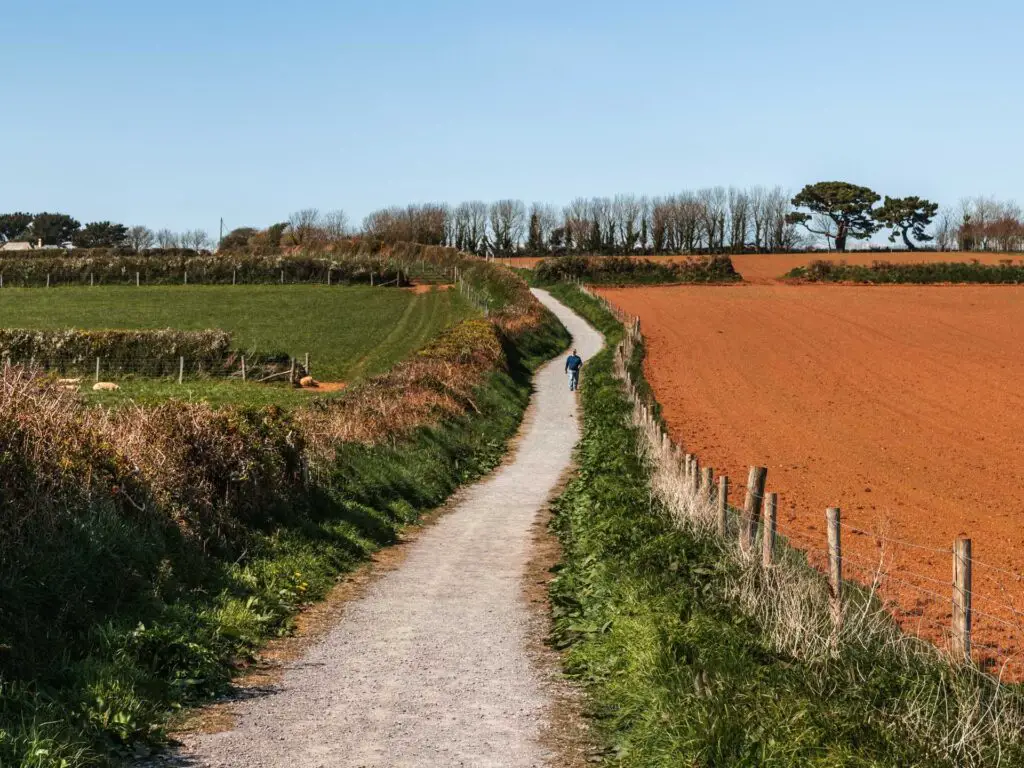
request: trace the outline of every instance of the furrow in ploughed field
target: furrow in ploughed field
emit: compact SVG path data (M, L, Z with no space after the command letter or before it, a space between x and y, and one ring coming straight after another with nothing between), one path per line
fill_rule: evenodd
M825 508L838 504L848 525L939 549L949 549L958 533L972 536L977 560L1011 571L1024 572L1024 464L1020 460L1024 420L1024 349L1018 334L1024 323L1024 287L916 287L792 286L776 284L729 287L672 287L601 290L602 294L629 313L639 315L648 344L647 375L664 410L671 433L707 465L728 473L740 503L748 465L767 465L769 489L780 493L779 527L803 547L825 550ZM883 561L893 578L882 593L899 601L904 627L937 640L949 623L952 564L949 554L888 543ZM1024 581L977 564L974 569L976 640L1024 651L1024 633L999 622L1024 623L1009 607L1024 610ZM848 575L861 577L884 556L877 538L845 531L843 546L849 557Z

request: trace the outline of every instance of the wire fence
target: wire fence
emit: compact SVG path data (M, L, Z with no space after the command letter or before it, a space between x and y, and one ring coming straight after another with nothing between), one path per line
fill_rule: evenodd
M149 267L144 260L91 268L87 262L78 263L66 258L67 263L48 270L44 267L32 268L32 261L26 261L27 267L17 268L9 264L0 271L0 289L14 287L117 286L218 285L271 285L301 284L335 286L365 285L371 287L409 287L419 282L454 283L452 268L423 261L398 259L380 260L371 265L360 260L329 262L325 260L294 262L283 261L269 266L248 264L233 266L227 261L190 268L186 265L154 263Z
M5 369L18 366L51 374L62 387L77 389L88 384L99 384L134 379L164 380L179 383L216 379L258 383L281 383L300 385L304 379L313 375L314 358L310 354L269 356L255 354L231 353L221 361L170 354L148 355L100 356L86 359L80 356L62 358L58 354L20 359L4 356L1 362Z
M626 329L626 339L617 351L617 368L637 406L641 420L656 435L667 455L676 456L686 483L705 490L709 497L718 496L723 518L718 530L736 532L740 547L752 549L768 540L774 553L777 541L796 552L827 578L836 615L842 615L843 583L868 590L902 630L945 649L953 663L968 662L1005 680L1024 681L1024 574L1007 563L996 564L974 557L972 538L962 534L948 546L893 535L881 528L874 530L844 521L840 508L832 508L819 517L794 514L787 521L777 520L777 495L766 492L768 468L751 466L742 508L729 507L727 497L731 482L727 476L716 477L710 467L702 467L699 458L673 442L629 376L627 364L635 346L643 341L638 318L628 315L585 287L580 288L620 319ZM770 515L766 498L772 498Z

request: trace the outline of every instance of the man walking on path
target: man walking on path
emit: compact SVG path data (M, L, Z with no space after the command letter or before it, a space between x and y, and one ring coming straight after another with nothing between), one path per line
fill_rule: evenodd
M576 349L573 349L571 355L566 359L565 370L568 374L569 378L569 387L570 391L576 391L578 387L579 375L583 362L581 357L577 353Z

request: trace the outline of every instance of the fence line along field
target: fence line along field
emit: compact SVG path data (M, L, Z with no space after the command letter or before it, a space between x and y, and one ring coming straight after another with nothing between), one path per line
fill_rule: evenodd
M1004 660L1023 650L1024 578L1024 468L1020 461L1020 437L1024 430L1024 347L1014 341L1014 329L1024 326L1024 289L1009 287L897 287L751 285L739 287L671 287L600 290L617 307L640 318L648 347L646 370L672 435L709 466L729 475L733 487L743 488L750 464L769 467L768 490L779 493L778 529L820 561L825 545L825 508L841 505L846 529L843 542L851 577L870 582L880 567L885 574L881 595L896 602L895 612L904 628L936 640L950 623L951 546L960 533L974 539L974 623L977 646ZM1016 662L1015 678L1021 678L1024 666Z
M43 288L5 288L0 296L0 327L35 329L147 329L172 328L184 330L219 329L230 332L233 347L244 354L286 354L303 362L309 353L311 371L320 382L350 382L385 370L473 311L469 302L457 292L422 286L414 289L295 285L197 286L114 286ZM199 379L184 382L186 396L220 402L240 399L253 404L307 399L309 395L249 382ZM127 397L147 401L183 395L176 381L138 377L118 380L121 388L116 394L101 395L105 402Z

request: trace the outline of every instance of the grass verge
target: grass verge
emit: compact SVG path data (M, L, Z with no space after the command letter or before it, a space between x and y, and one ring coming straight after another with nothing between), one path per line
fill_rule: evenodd
M902 640L883 613L863 612L875 623L859 622L837 647L814 652L782 624L792 618L787 602L801 601L801 628L817 642L819 627L809 623L828 616L820 579L796 554L775 582L756 565L746 564L716 536L696 526L681 524L659 500L641 433L631 426L633 407L612 371L612 351L622 330L597 301L563 285L555 294L608 335L607 349L590 361L582 388L583 436L577 455L578 472L556 504L553 527L562 541L565 559L551 588L555 615L555 643L566 651L566 668L588 691L593 718L608 747L606 764L618 766L891 766L1014 766L1024 764L1019 695L969 669L951 667L925 646ZM633 380L641 379L641 349L630 365Z

